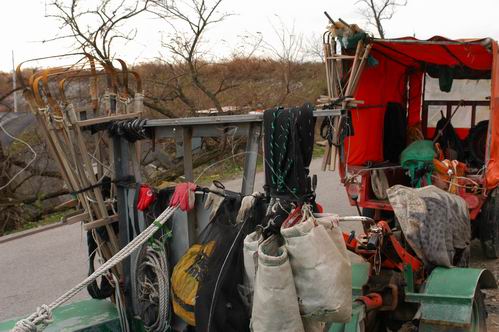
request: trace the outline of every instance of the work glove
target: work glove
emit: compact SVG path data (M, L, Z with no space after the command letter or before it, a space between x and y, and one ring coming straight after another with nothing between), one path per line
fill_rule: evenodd
M204 206L205 209L211 208L210 214L209 216L209 220L212 220L225 198L225 196L224 198L225 193L224 189L218 187L214 184L212 184L209 188L209 192L206 199Z
M187 182L185 183L181 183L176 185L173 195L170 200L170 206L176 206L178 205L181 210L186 211L190 211L194 207L195 199L195 191L197 187L194 183Z
M137 204L137 208L138 210L143 211L149 207L155 200L155 196L153 191L152 188L147 185L143 184L142 184L139 190Z
M249 212L253 207L255 203L256 199L256 195L260 194L256 192L251 195L243 197L240 208L238 214L236 218L236 223L240 223L244 221L247 217L249 213Z

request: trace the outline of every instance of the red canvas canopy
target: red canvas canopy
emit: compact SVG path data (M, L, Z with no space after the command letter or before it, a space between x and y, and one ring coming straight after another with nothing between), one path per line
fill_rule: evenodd
M427 68L432 65L466 69L473 78L484 74L492 77L491 98L491 115L490 119L491 137L488 155L486 179L488 188L497 186L499 179L499 128L493 124L499 122L499 85L498 79L499 71L499 65L497 61L497 43L491 39L451 40L438 36L426 40L418 40L414 38L405 38L385 40L375 39L371 41L371 55L378 64L365 67L360 79L358 88L354 95L356 99L365 102L359 108L352 111L353 124L355 135L347 139L345 145L345 151L348 165L363 165L368 161L379 162L383 161L383 136L384 114L387 102L397 102L408 106L408 125L414 125L421 121L423 75Z

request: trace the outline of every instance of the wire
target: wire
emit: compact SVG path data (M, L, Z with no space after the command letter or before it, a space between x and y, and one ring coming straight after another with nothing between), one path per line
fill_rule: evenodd
M249 153L253 153L251 152L250 152L244 151L246 152L242 152L234 154L233 154L228 157L213 163L214 164L211 164L205 168L203 170L198 176L194 182L197 183L197 182L200 178L206 171L214 166L223 162L227 160L232 159L237 156L242 155ZM244 179L244 174L243 177Z
M219 283L227 262L232 253L233 250L237 242L241 240L240 236L242 232L245 228L248 218L246 218L240 227L227 253L224 258L223 262L219 270L212 295L210 304L210 308L209 313L207 325L207 331L210 332L212 319L214 312L215 299L217 290L219 287Z
M17 172L6 184L1 187L0 186L0 191L6 188L7 187L22 173L37 159L37 154L35 150L28 143L23 140L12 135L4 128L2 123L0 121L0 128L8 137L27 146L33 154L33 157L24 168Z

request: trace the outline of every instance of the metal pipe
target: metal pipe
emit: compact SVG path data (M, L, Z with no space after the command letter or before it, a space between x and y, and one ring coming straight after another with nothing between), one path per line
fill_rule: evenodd
M374 219L370 218L371 217L359 216L342 216L344 217L339 217L339 222L364 222L375 223Z

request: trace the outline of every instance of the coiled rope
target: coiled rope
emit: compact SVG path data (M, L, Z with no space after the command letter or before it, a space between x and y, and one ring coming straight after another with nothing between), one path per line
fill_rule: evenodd
M138 298L140 305L140 315L143 321L145 330L149 332L161 332L168 331L171 313L169 294L170 285L169 282L169 266L165 246L163 242L156 239L143 248L142 257L139 264L136 277Z
M73 288L69 290L49 305L43 305L38 307L36 311L28 317L17 322L11 332L34 332L42 330L53 321L52 316L52 311L73 297L99 277L105 274L108 270L121 262L133 252L145 243L155 232L161 228L177 209L178 206L169 207L163 211L157 219L141 233L101 266L93 273Z

